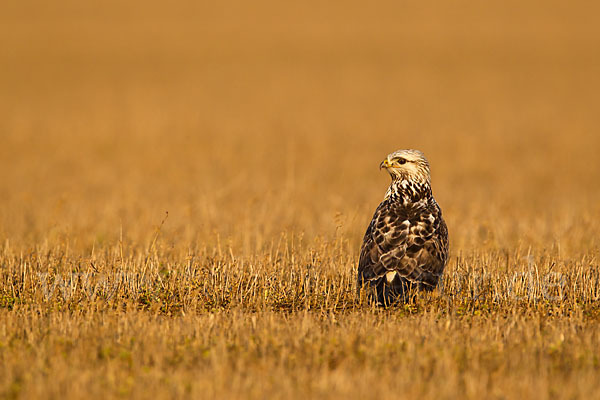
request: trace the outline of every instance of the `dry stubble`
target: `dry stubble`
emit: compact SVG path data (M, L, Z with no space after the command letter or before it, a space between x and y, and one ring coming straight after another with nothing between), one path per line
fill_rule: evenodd
M188 3L166 10L157 3L63 4L64 10L14 1L1 13L0 114L0 395L7 398L153 397L282 398L399 398L594 398L600 365L598 328L600 207L599 117L598 30L593 11L575 3L566 10L552 2L460 2L452 6L381 3L367 9L359 2L341 5L222 4L216 8ZM452 256L440 291L393 310L375 310L356 295L354 277L361 236L389 181L376 167L391 150L411 147L423 150L432 164L434 191L450 228Z

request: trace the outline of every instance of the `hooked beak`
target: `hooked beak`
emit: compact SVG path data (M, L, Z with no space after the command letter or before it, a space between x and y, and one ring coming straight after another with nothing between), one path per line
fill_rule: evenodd
M386 158L383 162L382 161L379 167L381 171L382 168L387 168L391 167L391 165L390 161Z

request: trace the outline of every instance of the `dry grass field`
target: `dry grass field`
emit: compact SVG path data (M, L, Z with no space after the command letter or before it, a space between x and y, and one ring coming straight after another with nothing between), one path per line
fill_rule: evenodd
M221 398L266 398L580 399L600 398L600 28L592 2L519 1L395 2L221 2L63 1L7 1L0 9L0 398ZM356 293L356 269L363 233L390 180L377 166L390 151L415 147L425 152L432 166L433 189L450 230L451 255L443 284L432 295L418 295L413 302L389 309L374 308Z

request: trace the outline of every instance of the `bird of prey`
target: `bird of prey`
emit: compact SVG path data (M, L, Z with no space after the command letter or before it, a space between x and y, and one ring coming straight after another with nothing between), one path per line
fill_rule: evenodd
M358 289L365 288L369 297L381 305L389 305L399 301L406 301L410 289L433 290L437 285L447 261L449 244L447 228L440 208L432 195L429 164L422 152L415 150L399 150L388 155L380 165L380 169L385 167L391 176L392 180L383 200L377 208L365 234L361 249L358 270Z

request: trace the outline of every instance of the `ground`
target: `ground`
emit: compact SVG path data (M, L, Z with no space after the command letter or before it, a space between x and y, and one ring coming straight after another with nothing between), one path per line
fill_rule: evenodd
M8 2L0 16L0 237L0 398L9 398L381 398L597 398L600 375L600 164L596 150L600 147L600 94L597 11L578 1L565 8L554 2L375 3L222 3L212 6L189 1L167 8L159 2L62 3L62 9L43 2ZM402 147L422 150L431 163L433 189L450 231L451 253L444 280L436 292L418 295L408 304L386 309L370 306L354 286L361 238L390 181L378 165L387 154Z

